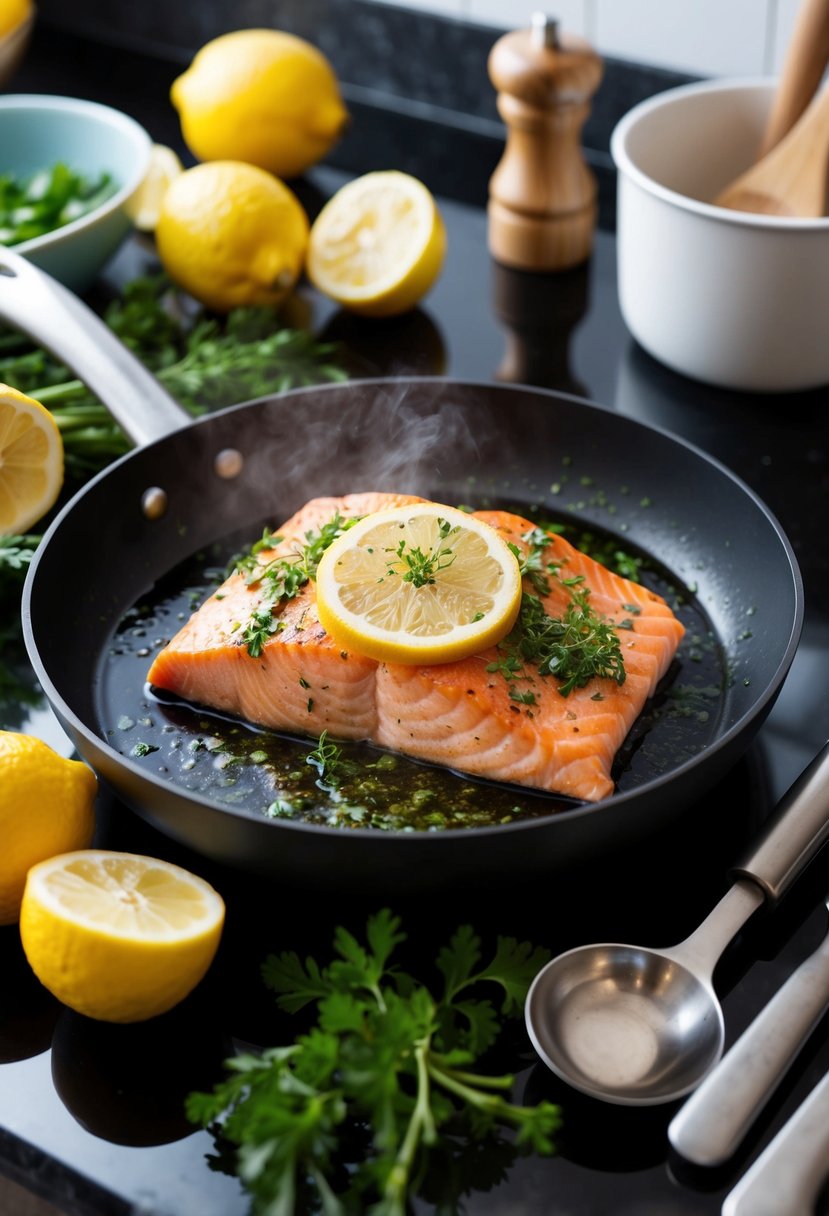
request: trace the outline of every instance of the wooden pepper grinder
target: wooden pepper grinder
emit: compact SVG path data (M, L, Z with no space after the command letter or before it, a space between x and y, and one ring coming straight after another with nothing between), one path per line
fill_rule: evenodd
M501 263L526 270L552 271L573 267L590 257L597 217L597 185L581 151L581 132L603 72L602 60L582 38L560 35L557 24L542 13L534 13L530 28L507 33L494 44L487 63L491 81L498 91L497 108L507 127L506 148L490 180L488 214L490 254Z

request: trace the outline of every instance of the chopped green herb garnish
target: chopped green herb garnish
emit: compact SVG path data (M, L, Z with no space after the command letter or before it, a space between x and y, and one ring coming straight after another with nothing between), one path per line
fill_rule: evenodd
M396 547L388 547L383 551L390 555L388 562L387 576L399 575L403 580L418 588L435 583L435 576L454 562L456 554L451 547L442 543L449 537L460 530L457 526L453 528L447 520L438 518L439 539L433 548L424 552L419 546L411 546L402 538Z
M622 684L626 676L621 649L614 622L595 613L589 604L590 592L583 575L563 576L561 562L544 559L555 536L551 529L542 526L533 529L522 537L529 547L525 554L517 545L510 544L523 576L529 579L538 595L524 592L517 625L499 647L499 659L487 665L486 671L500 673L508 681L510 698L520 704L537 705L537 693L517 690L517 682L552 675L559 680L558 692L565 697L575 688L583 687L595 677L609 677ZM550 595L552 578L569 593L570 601L562 617L549 616L539 596ZM633 623L628 620L618 627L633 629Z
M297 541L285 552L267 562L260 561L257 556L264 551L273 549L280 538L271 537L266 533L252 545L250 549L235 560L235 569L244 576L247 587L260 587L259 607L253 612L241 639L251 657L258 658L268 637L284 627L274 615L274 608L288 600L296 597L307 583L315 577L322 555L335 539L354 525L359 517L345 518L337 511L332 518L317 531L307 530L303 541ZM309 687L300 676L302 687Z
M267 638L277 632L284 627L273 615L271 608L267 607L259 611L254 611L241 637L241 641L247 648L249 654L255 658L260 656Z
M341 747L329 740L327 731L323 731L319 738L317 746L306 755L306 763L316 768L319 774L319 781L329 788L336 788L345 777L352 775L356 770L355 764L348 760L344 759Z
M134 757L141 758L159 750L157 746L149 744L145 742L137 742L134 746L131 753Z
M0 174L0 244L11 246L45 235L89 213L114 194L117 187L110 174L105 172L89 177L72 170L65 164L60 162L23 179L9 172Z

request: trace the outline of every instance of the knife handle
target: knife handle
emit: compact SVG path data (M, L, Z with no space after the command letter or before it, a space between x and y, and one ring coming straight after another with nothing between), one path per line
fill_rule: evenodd
M681 1156L695 1164L708 1167L721 1164L733 1155L746 1133L829 1005L829 938L828 934L819 947L796 970L678 1112L669 1126L668 1133L672 1146Z
M722 1216L779 1216L783 1213L807 1213L812 1211L823 1181L829 1169L829 1073L817 1085L726 1198L722 1210Z

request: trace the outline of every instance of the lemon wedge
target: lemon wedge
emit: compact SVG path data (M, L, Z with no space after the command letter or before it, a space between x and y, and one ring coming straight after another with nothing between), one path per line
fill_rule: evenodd
M433 503L420 503L373 512L340 536L324 554L317 571L316 599L320 623L341 646L382 661L404 664L431 664L451 662L479 652L503 639L515 623L521 600L521 577L517 558L493 527L457 509Z
M225 906L221 897L205 880L165 860L104 850L88 849L61 854L37 864L29 870L20 911L20 931L24 952L37 978L59 1000L77 1012L100 1020L123 1023L139 1021L164 1013L188 995L205 974L218 948L224 921Z
M166 145L155 144L152 148L147 172L141 184L127 206L127 211L135 226L140 232L151 232L155 230L160 214L162 201L169 185L184 171L182 163L176 152Z
M311 227L306 268L308 277L317 289L351 312L374 317L392 316L411 310L432 287L442 269L446 248L445 228L437 204L427 187L413 176L397 171L378 171L363 175L340 188L322 209Z
M24 533L54 505L63 484L64 470L63 442L59 429L52 414L37 401L4 384L0 384L0 535Z

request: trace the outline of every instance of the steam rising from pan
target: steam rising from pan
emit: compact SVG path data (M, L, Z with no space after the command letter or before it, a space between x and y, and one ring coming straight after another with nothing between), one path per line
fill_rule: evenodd
M245 453L247 481L272 482L274 510L287 517L310 497L373 490L384 490L430 496L439 484L446 499L446 486L453 486L459 494L480 469L493 466L493 452L504 469L511 462L512 446L489 418L483 405L479 414L448 394L436 406L434 391L426 384L396 386L393 382L379 391L356 384L352 393L345 395L335 418L321 417L314 411L303 412L301 402L294 411L274 411L259 421L254 435L240 435L239 445Z

